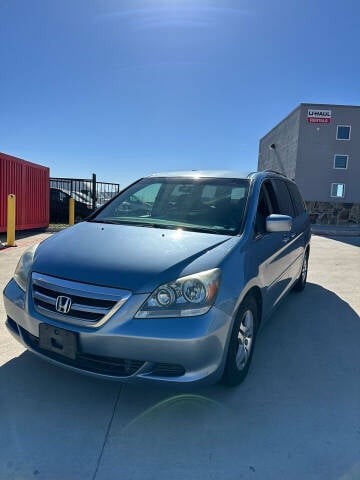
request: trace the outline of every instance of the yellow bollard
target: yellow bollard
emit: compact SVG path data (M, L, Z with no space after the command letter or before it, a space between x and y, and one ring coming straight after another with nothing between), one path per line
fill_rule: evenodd
M7 211L7 246L12 246L12 247L16 246L15 241L16 216L16 196L13 194L9 194L8 196Z
M70 198L69 203L69 226L70 226L74 225L75 221L75 200L72 198Z

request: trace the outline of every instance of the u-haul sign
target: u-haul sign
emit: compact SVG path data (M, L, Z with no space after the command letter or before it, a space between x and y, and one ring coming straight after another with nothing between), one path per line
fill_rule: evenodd
M308 118L308 123L317 124L330 124L331 122L331 110L324 110L308 109L308 115L307 120Z

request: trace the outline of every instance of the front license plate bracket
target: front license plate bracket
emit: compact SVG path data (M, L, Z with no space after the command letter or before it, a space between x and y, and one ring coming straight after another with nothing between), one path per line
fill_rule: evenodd
M52 352L67 358L75 360L77 353L77 333L42 323L39 326L39 347L44 350Z

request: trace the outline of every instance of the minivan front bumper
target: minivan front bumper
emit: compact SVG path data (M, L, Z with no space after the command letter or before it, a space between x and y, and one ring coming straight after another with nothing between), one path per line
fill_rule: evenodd
M59 321L42 315L34 309L32 302L12 279L4 290L4 302L7 315L6 325L15 338L29 350L52 363L92 376L126 382L190 383L214 383L221 377L232 316L214 305L206 315L183 318L169 318L137 319L133 317L148 295L144 294L133 295L127 303L122 307L104 324L92 329ZM57 328L75 332L78 344L76 359L71 359L39 347L39 326L42 322Z

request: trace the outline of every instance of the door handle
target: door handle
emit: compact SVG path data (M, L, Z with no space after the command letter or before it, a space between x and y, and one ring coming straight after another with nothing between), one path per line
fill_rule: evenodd
M284 233L282 236L282 240L284 243L288 242L293 239L297 236L297 233L293 233L295 232L291 233Z

